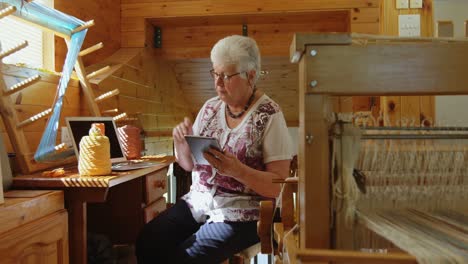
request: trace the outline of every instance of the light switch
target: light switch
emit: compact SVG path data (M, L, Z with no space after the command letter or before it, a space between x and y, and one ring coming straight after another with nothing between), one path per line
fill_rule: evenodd
M398 16L399 24L399 36L404 37L419 37L421 33L420 16L419 14L416 14L412 15L400 15Z
M410 8L422 8L423 6L423 0L410 0Z
M396 0L396 8L399 9L408 9L409 7L409 0Z

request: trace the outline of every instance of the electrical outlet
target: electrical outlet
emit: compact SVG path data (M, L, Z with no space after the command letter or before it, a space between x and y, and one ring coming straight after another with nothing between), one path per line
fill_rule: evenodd
M423 0L410 0L410 8L412 8L419 9L423 7Z
M420 37L421 31L420 15L419 14L416 14L412 15L400 15L398 16L399 24L399 36L404 37Z
M408 9L409 7L409 0L396 0L396 8L399 9Z

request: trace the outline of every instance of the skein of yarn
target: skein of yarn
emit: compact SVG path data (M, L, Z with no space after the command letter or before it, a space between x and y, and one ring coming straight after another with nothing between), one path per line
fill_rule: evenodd
M124 125L126 126L119 127L118 130L118 135L124 151L125 156L129 159L137 159L141 157L141 145L140 134L141 130L137 127L129 125Z
M80 150L78 166L78 170L80 175L94 176L105 175L109 175L111 172L110 147L109 139L104 135L103 131L104 124L94 123L91 128L89 132L89 136L85 136L81 138L80 145Z

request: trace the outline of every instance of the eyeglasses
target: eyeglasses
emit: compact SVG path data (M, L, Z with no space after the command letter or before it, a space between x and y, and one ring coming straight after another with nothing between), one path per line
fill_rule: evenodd
M244 72L238 72L230 75L226 75L223 73L218 73L214 71L214 69L212 69L211 71L210 69L210 74L215 81L216 81L220 78L222 79L224 83L225 83L229 82L231 78Z

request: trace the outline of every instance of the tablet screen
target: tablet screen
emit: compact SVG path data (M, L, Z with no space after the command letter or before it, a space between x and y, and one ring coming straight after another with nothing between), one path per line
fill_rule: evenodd
M190 147L192 155L198 164L207 165L209 165L208 161L203 157L203 153L207 151L210 147L212 147L216 149L221 150L221 148L219 144L217 139L212 137L194 136L192 136L186 135L185 138Z

